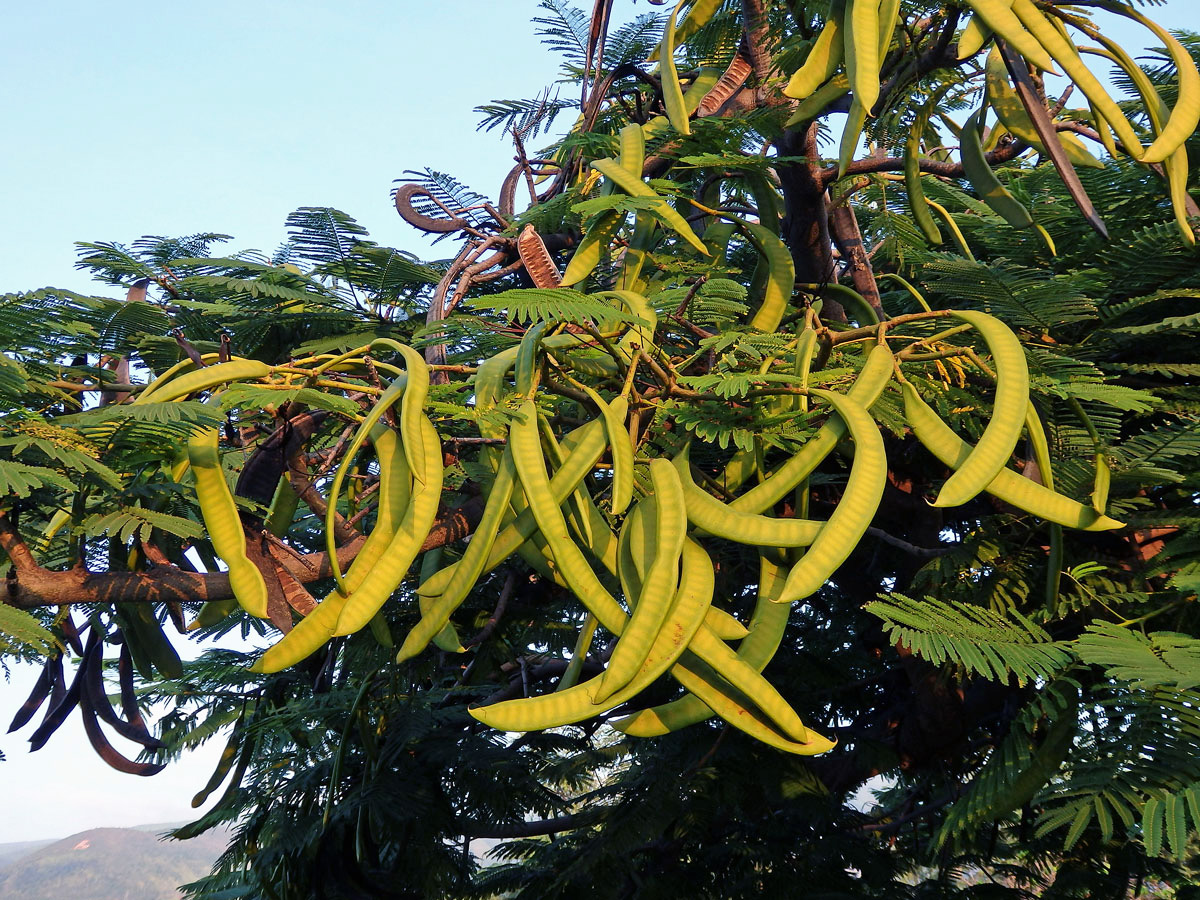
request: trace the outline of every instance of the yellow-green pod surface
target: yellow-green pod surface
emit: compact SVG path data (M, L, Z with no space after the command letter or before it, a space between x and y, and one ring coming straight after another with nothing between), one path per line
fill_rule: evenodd
M596 693L602 675L574 686L541 696L510 701L468 710L474 718L498 730L511 731L529 731L561 726L585 720L630 700L660 677L673 666L703 622L714 587L713 568L708 556L698 544L689 540L684 548L682 577L663 628L655 635L653 644L633 678L623 687L602 701Z
M186 357L158 374L147 386L142 393L151 392L161 388L172 379L184 373L189 372L197 367L195 362L190 358ZM210 363L219 359L219 353L202 354L201 360L206 364Z
M613 478L611 500L611 510L616 516L625 511L632 499L633 485L634 450L625 423L625 419L593 389L586 385L581 385L584 391L600 411L611 450Z
M1171 112L1142 68L1116 42L1097 34L1106 49L1082 48L1082 52L1093 53L1109 59L1127 74L1142 97L1154 135L1161 134L1163 122L1169 118ZM1187 243L1195 245L1196 239L1195 232L1189 220L1187 184L1189 169L1188 153L1185 145L1181 145L1163 161L1163 167L1167 176L1168 190L1176 223L1181 235Z
M840 418L834 417L824 424L803 447L764 481L731 502L729 506L735 510L752 513L761 513L782 499L816 469L846 434L846 423ZM848 392L846 398L867 410L876 402L891 379L894 369L892 353L885 344L878 344L872 349L857 379Z
M986 65L988 102L1005 128L1013 135L1036 149L1044 155L1047 151L1029 114L1009 80L1009 73L998 48L993 48L988 55ZM1069 132L1061 132L1058 136L1069 161L1076 167L1103 168L1103 163L1090 153L1078 138Z
M342 611L347 601L387 551L409 504L413 480L397 434L391 428L378 424L371 429L371 438L380 467L379 501L374 526L345 576L346 596L334 589L301 621L265 653L252 668L253 672L268 673L280 671L308 657L332 638Z
M813 120L832 104L850 92L850 85L849 80L845 74L838 74L819 88L810 96L799 103L784 126L790 128L801 123Z
M680 10L690 0L680 0L669 14L664 30L659 50L660 74L663 102L668 119L674 129L684 136L690 135L689 116L674 59L676 35L676 18Z
M930 212L926 200L920 172L921 143L929 118L930 106L935 101L931 98L930 102L919 111L907 135L904 158L904 174L910 209L913 214L914 220L929 243L934 246L941 245L943 238Z
M1014 0L1012 11L1029 32L1061 66L1064 72L1105 117L1121 141L1138 160L1143 158L1142 148L1136 134L1120 109L1107 93L1103 86L1082 61L1073 43L1052 24L1032 0ZM1024 55L1024 51L1010 40L1016 49ZM1004 34L999 28L996 33Z
M957 59L961 61L971 58L980 52L984 46L993 37L993 32L978 15L973 15L968 21L959 38L957 45Z
M622 290L636 291L643 286L641 274L647 258L654 245L657 222L648 212L639 211L635 213L633 233L622 257L621 271L618 286Z
M805 100L824 83L834 76L844 57L844 46L842 33L844 29L845 0L832 0L829 17L811 48L801 68L793 73L783 91L786 96L799 100Z
M407 382L405 377L400 377L386 388L360 424L335 473L329 493L330 498L326 512L325 523L326 546L336 590L343 595L349 594L351 588L343 577L337 558L336 527L337 508L343 482L365 440L378 432L379 422L386 411L403 398ZM381 516L388 512L384 505L388 499L383 496L380 511ZM396 444L394 437L388 443L388 448ZM393 530L397 519L389 523ZM406 471L411 472L411 467L406 465Z
M636 346L651 353L655 348L654 337L657 326L657 313L646 297L638 292L626 290L609 290L596 293L599 298L616 300L638 318L645 322L645 326L635 323L617 343L617 350L629 358Z
M654 497L653 557L647 561L648 565L636 603L595 692L594 702L602 703L631 681L643 666L670 611L678 587L679 570L687 529L686 511L682 487L676 470L667 459L659 458L651 460L650 468Z
M1029 62L1043 71L1052 73L1056 72L1053 58L1042 45L1026 28L1013 12L1013 0L967 0L967 4L990 31L1006 40L1022 56Z
M572 451L566 458L563 466L549 482L552 501L561 506L599 459L607 445L602 423L593 420L565 437L563 441L564 447L570 442ZM531 511L527 508L505 526L497 536L482 573L489 572L514 553L537 532L538 527ZM459 563L455 563L438 572L417 589L420 593L431 596L439 595L445 591ZM617 397L612 405L627 403L624 397Z
M707 256L708 252L703 243L680 213L673 207L667 199L658 194L639 177L635 177L622 168L616 160L607 159L593 161L592 168L611 180L620 189L631 196L646 198L654 202L650 210L665 226L674 231L702 255Z
M570 539L559 501L555 500L547 478L535 420L536 411L532 400L527 400L522 410L524 421L512 421L509 431L514 462L537 526L553 554L560 574L587 609L595 615L603 627L619 637L626 622L625 612L598 579L576 544ZM801 741L807 740L807 732L793 710L771 685L738 659L727 646L702 625L691 643L691 650L715 668L736 687L751 697L760 708L788 734Z
M249 613L260 618L267 618L267 590L262 575L245 554L245 537L234 500L225 477L218 448L218 429L206 428L192 433L186 446L195 484L196 493L205 527L216 553L226 564L232 590L239 604Z
M823 523L803 519L787 518L775 518L740 511L712 496L697 486L691 476L689 458L690 444L674 460L680 476L689 520L704 533L750 546L783 547L791 548L810 545L820 532Z
M645 156L645 136L641 126L633 123L622 128L619 134L619 161L622 167L632 174L640 178L643 171Z
M402 662L420 653L449 621L450 617L471 591L482 573L497 536L503 516L508 509L515 481L515 470L510 453L506 447L496 477L489 491L483 514L463 556L453 567L453 571L443 593L431 602L428 609L422 609L422 618L407 636L397 656L397 662ZM421 591L421 596L427 596L426 592Z
M726 683L714 668L687 655L671 672L677 680L722 719L760 742L795 755L812 756L827 753L835 747L837 743L809 730L804 740L798 740L781 731L765 712L756 706L754 700Z
M171 379L161 378L156 380L132 402L136 405L152 402L166 402L182 398L194 393L209 390L223 383L241 381L266 377L272 372L272 367L260 361L247 359L236 359L228 362L192 371Z
M548 476L538 434L534 400L525 400L520 411L521 420L514 419L509 428L509 446L530 512L555 561L559 573L570 588L606 628L623 619L624 614L617 602L601 584L569 532L559 501L555 500Z
M988 162L981 140L981 130L985 107L972 114L965 122L961 137L961 158L965 174L980 198L1012 227L1020 229L1032 227L1033 220L1029 212L1011 193L998 178Z
M1084 531L1104 531L1124 527L1122 523L1098 514L1093 509L1045 487L1005 467L986 487L986 491L1004 502L1048 521ZM972 448L955 433L920 396L912 384L903 383L906 422L920 442L944 464L953 469L961 466L971 454Z
M466 652L452 622L447 621L433 636L432 641L440 649L448 653L462 653ZM436 547L422 553L418 573L418 583L422 583L440 569L443 547ZM418 594L418 607L422 617L429 615L435 602L432 598ZM386 618L381 610L370 621L371 629L375 630L378 623L383 623L386 628ZM389 640L384 646L391 648L395 644ZM391 638L390 629L386 637Z
M723 4L723 0L694 0L684 18L675 29L675 45L680 45L690 38L704 26L709 23ZM655 61L653 54L649 60Z
M597 618L589 613L577 637L576 643L569 663L555 688L555 692L564 692L575 686L578 682L592 644L598 624Z
M238 606L237 600L233 598L223 600L207 601L203 604L195 617L187 626L188 631L211 627L217 625L230 615Z
M777 651L785 632L790 612L790 606L774 602L781 595L786 578L788 568L760 553L760 572L757 601L750 623L748 636L743 640L737 651L737 656L760 673ZM658 736L706 720L714 714L712 708L693 693L677 700L638 712L613 725L632 736Z
M1020 438L1029 399L1029 373L1023 347L1015 334L1001 321L985 313L969 310L957 310L950 314L973 326L984 339L995 364L996 376L996 390L992 415L978 443L970 456L947 480L933 505L941 507L959 506L981 493L1007 464Z
M839 147L839 167L838 178L844 177L859 145L868 115L868 108L854 94L848 112Z
M975 258L961 230L950 212L941 205L931 199L926 198L926 203L942 220L950 232L954 242L960 253L969 260L974 262Z
M515 360L515 371L517 394L522 397L532 397L537 385L538 363L537 355L545 335L550 326L549 322L539 321L528 329L520 342Z
M381 558L350 596L338 619L334 636L349 634L359 630L373 617L403 580L420 549L434 522L440 501L444 469L442 463L440 441L432 423L422 414L420 421L423 433L422 440L426 455L422 462L423 470L395 535Z
M571 286L586 279L597 266L625 220L625 214L618 210L607 210L598 214L592 221L572 256L560 282L563 287Z
M277 537L285 537L294 519L299 503L299 496L292 487L288 477L286 473L281 476L264 521L264 528L269 532Z
M734 217L737 227L745 233L767 264L767 278L759 307L750 323L751 327L764 332L774 332L782 321L792 296L795 280L795 268L790 252L777 235L765 226Z
M789 574L779 602L789 603L805 598L816 592L846 559L864 535L880 503L887 478L887 456L879 430L865 408L849 398L830 391L813 390L812 394L828 401L846 425L855 446L853 464L842 496L830 518L807 551Z
M843 34L846 69L857 103L864 111L864 116L870 111L879 97L881 60L879 51L881 26L879 0L848 0Z
M716 85L723 73L723 69L711 67L701 67L696 77L690 84L684 95L684 108L689 116L696 111L705 97ZM659 115L654 117L641 126L645 140L648 141L665 136L672 126L666 116Z
M410 347L389 341L387 345L393 345L401 353L405 362L406 380L401 401L400 428L403 439L403 449L413 476L419 481L423 481L428 467L426 462L429 457L436 456L437 460L436 470L440 473L442 469L440 443L433 449L425 447L425 438L428 432L424 411L429 385L429 370L423 355ZM375 340L371 346L384 342Z
M1152 31L1158 40L1162 41L1176 68L1179 80L1178 100L1174 109L1170 111L1154 141L1141 157L1141 161L1147 164L1164 162L1183 146L1200 125L1200 72L1187 48L1169 31L1136 10L1121 3L1098 3L1108 11L1133 19ZM1149 112L1152 105L1146 104Z

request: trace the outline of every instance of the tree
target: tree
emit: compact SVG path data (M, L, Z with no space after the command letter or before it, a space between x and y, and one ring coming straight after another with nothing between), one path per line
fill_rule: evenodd
M218 805L177 837L236 822L230 850L193 897L670 896L791 896L800 882L820 896L1124 896L1145 886L1187 897L1200 802L1195 452L1200 449L1192 300L1200 288L1188 162L1200 113L1200 39L1168 35L1124 2L692 2L609 29L610 1L586 12L549 0L536 21L574 91L482 106L484 128L509 132L518 158L495 203L434 169L403 182L394 199L406 222L459 241L452 258L426 263L372 242L351 217L334 209L298 209L279 253L221 255L222 234L81 246L80 266L127 292L122 301L49 289L3 297L1 544L9 560L0 624L11 656L45 656L44 678L15 718L37 747L78 707L96 751L121 770L149 776L185 748L227 732L228 748L204 795L223 789ZM1086 14L1111 10L1152 28L1164 54L1140 68ZM200 638L238 630L270 640L264 655L211 650L183 664L167 627ZM1070 33L1097 42L1127 99L1112 100L1081 66ZM568 137L531 156L526 148L564 110L579 111ZM143 743L144 759L125 760L106 742L105 727ZM481 868L469 841L502 839L501 863ZM836 113L846 113L836 162L822 154ZM1044 76L1054 68L1073 81L1056 101ZM139 709L166 707L152 734ZM113 655L120 713L105 688Z

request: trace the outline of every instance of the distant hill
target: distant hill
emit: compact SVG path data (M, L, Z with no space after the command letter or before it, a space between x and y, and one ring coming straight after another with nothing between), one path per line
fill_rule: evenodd
M85 831L55 842L37 842L21 845L0 845L0 897L11 900L176 900L181 896L178 887L207 873L226 845L228 834L223 831L210 832L190 841L159 841L152 831L129 828L100 828ZM5 850L27 848L32 851L13 859Z

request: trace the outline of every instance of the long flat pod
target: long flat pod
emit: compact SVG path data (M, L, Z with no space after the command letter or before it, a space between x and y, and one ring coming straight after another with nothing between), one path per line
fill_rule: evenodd
M1033 219L1026 207L1019 202L997 177L986 157L981 139L982 122L986 107L982 107L969 117L963 127L961 138L961 158L965 174L982 200L1011 226L1020 229L1032 227Z
M1046 72L1052 73L1056 72L1053 58L1036 38L1028 31L1013 11L1013 0L967 0L967 4L983 22L991 32L999 35L1009 42L1021 55L1038 68Z
M658 632L638 671L626 685L603 700L598 699L596 692L602 675L560 691L535 697L508 701L468 711L474 718L494 728L506 731L524 731L556 727L586 720L631 700L673 666L705 619L705 612L711 600L714 583L712 562L700 546L690 539L684 547L682 577L663 628Z
M650 211L665 225L674 231L701 254L707 256L708 250L680 213L670 204L668 200L657 193L638 177L634 177L624 170L616 160L601 159L593 161L592 168L609 178L623 191L631 196L648 198L655 201Z
M704 533L750 546L771 547L799 547L811 544L821 529L822 523L803 519L787 518L781 519L740 511L719 500L697 486L691 476L688 446L674 460L679 471L689 521Z
M857 102L868 114L878 98L880 90L880 0L847 0L843 38L847 74Z
M1126 73L1142 97L1153 132L1159 135L1163 123L1170 114L1169 108L1161 98L1153 83L1141 68L1119 45L1098 33L1096 37L1105 48L1081 48L1082 52L1104 56L1115 64ZM1181 235L1188 244L1196 244L1196 238L1194 230L1189 220L1190 214L1189 206L1190 196L1188 192L1189 163L1186 145L1180 145L1162 164L1167 177L1168 190L1176 223Z
M607 445L603 426L600 421L594 421L582 426L562 440L564 447L570 446L572 452L567 455L563 467L548 481L551 499L560 506L577 487L599 459ZM489 572L514 553L537 532L538 526L532 512L527 508L501 529L496 538L482 573ZM417 589L420 594L431 596L444 592L458 565L457 562L442 569ZM618 397L613 403L626 403L625 399Z
M959 38L956 49L957 58L960 62L977 55L993 36L993 32L976 13L969 19Z
M770 554L761 553L760 558L760 570L756 604L750 622L748 635L738 647L737 656L758 672L762 671L777 651L784 635L791 610L789 606L774 601L781 595L786 580L788 568L779 560L772 559ZM652 736L664 734L710 718L714 714L712 708L697 696L691 693L679 699L637 712L613 725L632 736Z
M651 460L650 467L655 503L653 541L654 557L649 561L636 603L595 692L595 702L603 702L623 686L628 684L642 667L669 613L677 587L680 563L687 531L687 519L682 487L676 470L665 458Z
M1106 2L1102 0L1089 0L1082 5L1096 6L1136 21L1153 32L1163 44L1175 67L1179 80L1178 102L1163 124L1155 139L1142 155L1141 161L1147 164L1164 162L1189 139L1200 125L1200 72L1187 48L1169 31L1136 10L1122 3Z
M577 284L587 278L595 269L625 220L625 213L619 210L610 209L597 214L590 224L572 255L561 281L561 285L565 287Z
M1068 38L1058 31L1032 0L1013 0L1012 11L1022 24L1058 63L1066 74L1105 117L1129 153L1139 160L1143 158L1143 149L1132 127L1120 109L1110 97L1104 87L1082 61L1075 47ZM1027 55L1008 36L997 29L1021 55Z
M846 434L846 423L838 417L831 417L803 447L762 482L729 503L733 509L753 513L761 513L782 499L819 466ZM847 398L868 409L876 402L891 379L894 369L893 356L886 344L878 344L872 349L858 377L847 393Z
M400 584L420 549L433 524L441 498L443 474L440 440L431 422L422 414L421 421L425 451L423 463L423 479L418 479L404 516L386 552L350 596L338 619L335 635L351 634L366 625Z
M610 446L612 461L613 481L611 499L611 511L617 515L623 513L631 501L633 492L633 478L634 452L625 423L623 411L616 410L593 389L586 385L582 385L584 391L600 411Z
M691 692L723 720L764 744L795 755L812 756L827 753L835 747L837 743L809 730L804 739L799 740L780 730L774 720L756 705L755 701L724 680L719 671L699 660L686 656L673 668L672 674L684 688Z
M1104 531L1124 527L1123 523L1099 514L1093 509L1045 487L1009 469L1003 468L984 489L1002 501L1051 522L1086 531ZM906 422L920 442L944 464L951 468L958 468L970 455L973 449L955 433L920 396L911 384L905 382L902 386L904 397Z
M801 67L793 73L783 90L784 96L803 101L835 74L844 57L845 51L843 36L844 26L845 0L833 0L830 6L830 14Z
M930 212L925 196L920 169L921 145L933 105L937 103L943 92L939 91L918 111L906 137L904 160L904 174L910 209L915 221L928 242L934 246L940 245L943 239L942 235Z
M561 575L579 599L606 629L619 637L626 622L625 612L598 579L576 544L570 539L559 501L555 501L550 489L534 418L536 411L532 400L527 400L522 409L522 421L513 421L509 431L514 461L538 528L554 554ZM800 741L807 740L807 732L792 708L765 679L739 661L731 649L703 625L691 642L691 650L714 667L736 687L746 693L780 728Z
M1042 136L1010 81L1009 71L999 47L994 47L988 54L986 65L988 100L1003 126L1013 135L1043 153L1049 153L1048 145L1043 144ZM1057 135L1057 140L1073 165L1091 168L1102 168L1103 164L1085 148L1075 135L1070 132L1063 132Z
M260 618L267 618L267 589L261 573L246 555L246 539L237 510L222 467L218 447L218 430L214 427L201 429L192 433L187 442L187 454L195 482L196 494L204 524L215 551L227 566L231 589L239 604L250 614Z
M241 381L266 377L273 371L272 367L260 361L247 359L236 359L173 377L165 374L150 384L132 403L138 405L153 402L167 402L210 389L224 383Z
M768 265L768 275L760 305L750 323L751 327L764 332L774 332L782 320L792 296L795 279L795 268L790 252L777 235L768 228L760 224L747 221L734 217L735 223L747 236Z
M1004 63L1013 80L1018 105L1026 115L1026 119L1036 131L1046 154L1051 160L1070 196L1090 226L1103 238L1108 239L1107 228L1086 191L1074 167L1068 147L1076 147L1087 156L1077 137L1073 136L1074 145L1061 139L1024 62L1001 41L996 52L1002 54ZM1008 83L997 82L1002 91Z
M380 419L396 402L402 402L408 378L402 376L391 383L378 398L357 429L336 470L329 492L330 498L326 512L325 523L326 546L336 590L344 595L351 590L341 572L336 553L336 528L337 507L342 485L361 447L368 437L376 434ZM388 507L381 507L381 514L389 515L391 511ZM398 520L389 523L393 530ZM406 471L411 472L411 466L406 464ZM390 442L386 445L390 448L396 446ZM388 498L382 497L383 503L388 502Z
M450 617L474 587L483 571L499 530L501 519L508 508L515 481L515 470L510 452L506 449L501 460L500 468L490 489L482 517L463 555L455 567L444 592L433 601L416 626L409 632L396 657L397 662L402 662L420 653L448 622Z
M865 533L879 505L887 479L887 454L878 428L865 408L849 398L830 391L813 390L812 394L827 401L845 423L855 446L853 463L843 494L830 518L807 551L789 574L779 602L790 603L804 598L817 591L846 559Z
M1007 464L1020 438L1029 397L1029 374L1023 347L1015 334L1001 321L985 313L972 310L957 310L950 314L973 326L984 339L994 362L996 371L996 390L992 415L979 441L969 457L947 480L933 505L941 507L959 506L980 493Z
M659 49L660 75L663 102L669 122L680 134L686 136L690 134L689 113L685 106L684 95L680 82L674 59L676 36L676 18L681 9L690 0L679 0L669 15L665 25Z
M257 660L251 671L265 673L276 672L295 664L308 657L332 638L339 618L348 598L355 592L388 549L410 501L413 480L398 437L392 429L380 424L371 429L371 438L380 467L379 500L375 524L345 576L346 595L334 588L316 607Z

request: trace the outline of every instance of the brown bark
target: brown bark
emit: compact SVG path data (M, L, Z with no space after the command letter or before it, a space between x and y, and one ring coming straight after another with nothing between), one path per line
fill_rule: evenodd
M830 215L830 227L834 241L847 265L855 289L875 311L881 320L888 318L881 305L880 294L872 266L864 245L860 228L853 208L846 202L832 208Z
M791 249L797 280L803 283L823 284L832 279L833 264L827 214L823 173L819 166L820 158L817 146L817 125L814 121L799 131L787 131L778 143L780 156L805 156L805 162L778 166L778 172L785 202L784 239Z
M189 573L173 565L157 566L145 572L111 572L95 573L79 568L63 571L53 571L39 566L7 517L0 513L0 548L6 552L13 564L7 587L5 602L20 609L105 603L207 602L233 598L228 573ZM464 538L474 530L482 513L483 498L472 498L462 506L446 513L433 527L422 546L422 550L432 549ZM281 554L275 560L301 585L332 577L327 553ZM339 548L337 554L339 566L345 572L366 539L360 536L353 541Z

